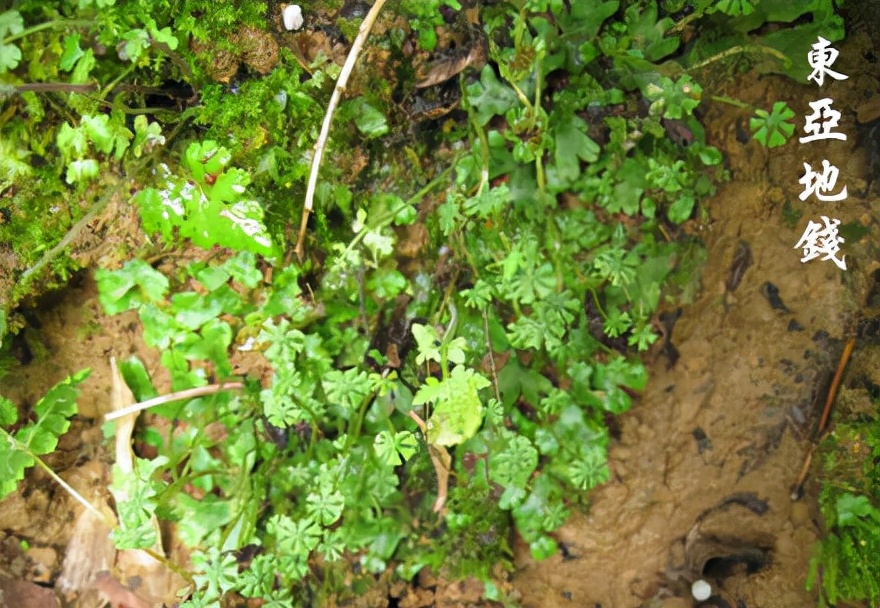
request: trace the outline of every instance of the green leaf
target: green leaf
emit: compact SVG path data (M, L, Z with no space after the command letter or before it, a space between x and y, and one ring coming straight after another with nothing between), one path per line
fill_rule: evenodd
M559 21L561 29L568 35L580 40L587 40L593 38L599 32L604 21L616 13L619 7L619 0L592 0L588 2L578 2L560 7L554 6L553 12Z
M103 269L98 269L95 274L96 281L98 286L98 297L105 311L109 316L133 308L137 308L146 303L155 302L163 300L170 284L167 278L144 261L136 259L128 262L120 270L110 271Z
M483 406L478 394L479 390L491 384L486 378L463 366L457 366L452 371L448 378L442 381L429 377L413 398L413 405L423 405L429 402L434 403L434 410L427 423L429 444L445 446L458 445L474 436L482 423L483 413Z
M510 191L506 184L493 188L485 189L475 196L466 200L464 204L464 210L467 215L484 219L494 216L501 212L504 208L512 202Z
M495 115L503 115L510 109L519 105L518 97L512 89L499 81L491 65L485 65L482 71L480 81L469 85L466 90L469 103L475 108L474 117L480 126L485 126Z
M9 426L14 424L18 419L18 414L16 406L8 399L0 395L0 426Z
M647 371L644 365L637 361L629 361L622 357L616 357L604 365L597 366L594 378L594 385L600 388L608 389L612 386L623 386L639 392L645 388L647 381Z
M163 145L165 142L165 137L161 135L162 131L161 125L156 122L149 122L146 116L141 114L134 118L134 137L131 146L132 153L136 158L140 158L145 151L148 152L156 145Z
M186 150L185 161L196 178L196 183L171 174L167 166L162 167L167 181L161 190L149 188L139 193L136 198L145 231L151 233L159 231L165 239L170 241L176 228L181 238L188 238L195 244L206 249L218 246L274 257L277 253L268 230L263 222L263 209L257 201L242 198L249 179L246 173L238 169L222 170L229 161L229 151L209 141L202 144L194 143ZM212 187L206 180L210 176L217 180Z
M227 203L231 203L237 201L245 192L247 187L250 183L250 177L248 173L238 168L230 168L218 174L212 173L216 179L213 185L205 183L205 191L209 199L213 201L221 201Z
M531 555L536 560L543 560L553 556L558 552L559 548L555 540L549 536L543 535L535 541L529 544Z
M0 500L16 490L18 482L23 479L25 470L35 464L34 458L23 451L15 448L8 435L4 430L0 429Z
M239 588L242 595L248 598L261 598L268 595L275 583L275 559L273 555L265 553L255 557L251 562L250 567L245 569L240 575Z
M91 180L99 175L99 165L97 161L93 159L73 160L68 166L65 181L69 184Z
M839 526L848 526L855 527L880 524L880 512L870 502L866 496L862 495L856 495L849 493L845 493L838 497L836 508L838 515L837 522ZM868 524L861 520L864 519L873 520L874 524Z
M211 319L196 333L188 334L185 339L180 341L177 345L178 352L189 360L207 360L212 362L217 366L216 373L222 377L229 376L232 370L227 353L233 337L232 330L228 323L220 319Z
M62 71L71 71L76 63L84 54L80 46L80 33L64 36L64 51L59 61L59 66Z
M368 138L374 138L379 137L388 133L389 129L386 119L382 112L362 98L351 101L355 124L361 133Z
M626 10L625 19L628 31L632 38L634 47L643 51L646 59L651 62L656 62L674 52L680 44L680 40L674 36L666 37L667 30L672 26L673 22L669 17L658 19L658 13L656 2L652 1L632 5Z
M380 461L389 466L398 466L409 460L419 450L419 443L415 434L410 431L400 431L393 435L387 430L376 435L374 442L374 449Z
M118 56L124 61L128 61L136 63L145 50L148 48L150 40L146 30L137 28L127 31L121 37L123 43Z
M72 127L68 124L64 122L61 126L56 137L56 143L59 149L62 153L65 159L79 159L84 157L88 151L88 139L84 130Z
M191 557L194 570L197 572L192 576L198 587L203 589L207 597L218 597L234 588L238 580L238 565L235 556L231 553L222 554L218 548L212 546L207 552L199 551L194 552Z
M184 161L198 182L204 182L205 175L219 175L222 171L231 161L232 156L229 150L213 140L206 140L202 142L194 142L189 145L184 155Z
M770 112L761 109L755 110L755 116L751 118L749 124L755 140L768 147L778 147L785 144L794 132L795 126L788 121L795 116L794 112L785 102L776 101Z
M697 202L692 195L682 195L675 200L669 207L667 212L668 219L675 224L681 224L689 219Z
M149 32L156 43L167 45L172 51L176 50L179 44L177 37L172 32L171 27L165 27L161 29L156 29L155 22L148 25Z
M23 29L24 23L20 13L14 10L8 10L0 14L0 74L15 69L21 60L22 56L20 49L13 44L8 44L1 42L6 38L20 33Z
M81 121L81 128L98 151L108 155L113 148L114 142L113 135L110 128L110 117L105 114L100 114L96 116L83 115Z
M77 62L70 76L70 82L73 84L86 84L89 80L91 71L96 65L96 61L94 51L90 48L88 48Z
M608 480L611 475L607 465L607 453L604 446L593 444L588 446L582 446L577 457L568 463L566 469L567 477L572 485L582 491L587 491Z
M170 299L171 311L175 316L176 321L182 326L191 330L196 330L208 321L217 317L222 312L222 308L216 300L209 307L208 299L204 296L195 292L182 292L173 295Z
M181 493L176 496L174 513L179 519L177 529L181 539L189 546L197 546L207 539L219 538L218 532L231 521L234 515L230 501L220 499L210 493L199 501L186 493ZM198 514L196 518L191 515Z
M0 428L0 500L16 489L18 481L23 478L25 470L35 463L34 458L54 451L58 442L58 438L68 430L70 424L69 418L77 412L76 398L79 394L78 385L89 376L90 370L86 369L68 377L50 389L35 405L33 409L38 420L19 429L13 438L5 429ZM6 398L0 397L0 424L5 426L15 423L18 417L14 404Z
M52 452L57 444L58 437L69 429L69 418L77 412L76 401L79 391L77 386L90 375L90 369L85 369L67 378L49 390L37 403L33 408L38 417L36 423L20 429L15 438L22 444L24 448L36 455L42 455Z
M307 510L310 516L320 523L325 526L329 526L336 522L341 516L344 506L344 496L338 491L327 491L322 487L319 493L309 493L306 498Z
M441 344L440 337L436 329L432 326L413 323L411 330L414 337L417 343L418 353L416 361L419 365L431 360L435 361L439 363L442 359L440 350Z
M329 371L321 381L328 400L332 404L342 405L340 412L343 417L347 419L361 404L366 397L373 389L367 372L353 368L344 371L334 370Z
M395 434L395 447L402 457L404 462L408 461L409 459L419 451L420 444L416 434L410 431L400 431Z
M263 275L257 267L257 260L254 254L247 251L243 251L238 253L223 264L222 268L226 271L237 281L247 288L252 289L256 287L263 279Z
M502 496L500 507L509 509L515 506L525 498L525 489L538 464L538 453L527 437L502 429L503 445L490 451L490 478L507 490L514 489L520 492L511 492L509 496Z
M307 518L300 519L295 521L288 516L276 514L269 518L266 527L267 532L274 537L279 551L299 559L306 559L311 551L317 546L321 536L321 530L317 523Z
M550 296L557 288L557 278L554 268L548 261L536 267L529 268L510 280L510 297L526 305L534 304L537 300Z
M624 287L632 283L636 277L636 270L639 264L638 256L632 252L615 246L610 246L603 249L595 258L593 262L595 272L601 279L610 281L611 285L618 287Z
M753 5L747 0L719 0L713 9L731 16L750 15L755 9Z
M181 329L177 324L173 316L160 309L159 307L148 303L140 305L139 315L144 328L144 340L148 345L162 349L166 349L174 342Z
M405 275L395 268L381 268L370 275L367 285L376 297L386 300L390 300L405 290L409 283Z
M135 397L136 401L144 401L158 396L158 392L153 385L150 378L149 373L141 360L137 356L133 355L120 363L120 371L126 383L131 390Z
M524 316L519 318L508 326L510 344L519 349L532 349L537 350L543 347L545 335L545 327L540 321L528 316Z
M229 272L222 266L209 266L196 269L191 267L190 272L194 271L194 277L209 291L214 291L227 284L231 276Z
M561 181L570 183L581 175L580 161L591 163L598 161L600 146L586 134L587 123L577 115L570 114L557 122L555 130L555 157L556 165Z
M19 34L24 30L24 22L20 13L15 10L7 10L0 14L0 39L2 39Z

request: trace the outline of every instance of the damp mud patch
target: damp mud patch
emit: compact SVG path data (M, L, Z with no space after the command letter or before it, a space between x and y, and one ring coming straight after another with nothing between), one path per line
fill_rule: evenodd
M686 536L676 540L670 548L667 575L670 585L659 596L687 597L694 581L702 580L708 583L714 592L711 601L717 602L721 600L736 605L737 600L742 603L740 587L748 585L748 578L771 565L775 539L771 530L763 523L762 518L769 510L769 505L752 492L734 493L719 504L707 510L700 515Z

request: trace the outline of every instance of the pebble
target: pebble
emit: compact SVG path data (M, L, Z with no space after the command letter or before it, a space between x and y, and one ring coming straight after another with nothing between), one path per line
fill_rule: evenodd
M698 579L692 584L691 591L695 600L702 601L707 600L712 594L711 586L704 580Z
M295 31L301 29L304 23L302 8L298 5L292 4L287 6L286 6L283 12L283 19L284 27L289 31Z

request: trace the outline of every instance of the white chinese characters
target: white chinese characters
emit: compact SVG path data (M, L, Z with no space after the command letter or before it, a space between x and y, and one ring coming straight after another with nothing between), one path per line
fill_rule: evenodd
M820 36L817 43L812 46L813 51L808 54L808 62L813 71L807 79L814 81L821 87L824 83L824 77L826 74L837 80L844 80L849 77L830 69L830 67L838 57L839 53L836 49L830 48L830 42Z
M834 189L839 172L837 168L829 163L827 160L823 160L823 169L821 173L814 172L808 163L804 163L805 175L798 181L806 187L799 197L802 201L806 200L810 195L815 194L819 200L828 202L844 200L847 196L847 189L845 185L842 190L836 194L828 194L826 193Z
M806 123L804 130L812 135L798 139L802 143L825 139L832 139L845 140L847 139L845 134L833 132L832 129L838 125L841 115L838 111L831 109L831 105L834 101L830 98L825 98L820 100L808 103L814 112L806 117Z
M842 270L846 270L845 256L838 257L841 243L846 242L838 235L839 219L821 215L822 223L810 220L803 234L794 248L803 250L802 264L817 258L823 261L832 261ZM840 170L823 158L821 171L815 169L808 163L803 163L805 172L798 182L805 187L799 197L802 202L813 196L824 202L835 202L847 199L847 186L835 191ZM809 103L813 113L806 116L804 129L806 136L798 138L801 143L831 139L846 141L846 135L836 131L842 114L832 108L833 100L827 97ZM822 87L826 75L837 80L845 80L847 76L830 68L840 53L832 48L828 40L818 36L818 42L812 46L807 58L812 71L807 78Z
M841 270L846 270L845 256L838 258L839 244L845 242L843 238L839 237L837 228L841 222L836 219L831 220L826 216L820 216L824 223L824 228L821 224L810 221L799 242L795 245L794 249L803 248L804 257L800 258L803 263L822 256L821 260L832 260Z

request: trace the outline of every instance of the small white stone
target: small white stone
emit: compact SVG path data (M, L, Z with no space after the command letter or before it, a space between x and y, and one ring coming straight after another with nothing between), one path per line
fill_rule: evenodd
M283 12L283 21L285 28L289 31L299 30L303 26L304 22L302 10L300 6L295 4L287 5Z
M693 598L698 601L703 601L708 599L712 594L711 586L705 580L699 579L692 584L691 590Z

